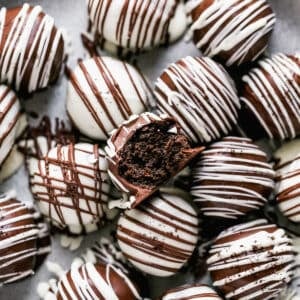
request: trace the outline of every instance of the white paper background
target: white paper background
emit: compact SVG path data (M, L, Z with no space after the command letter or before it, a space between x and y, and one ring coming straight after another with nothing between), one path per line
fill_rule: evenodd
M42 5L45 11L54 17L57 25L66 29L72 41L72 52L69 57L68 65L72 67L76 64L77 59L83 57L83 51L80 37L80 33L85 31L87 27L87 17L85 4L85 0L30 0L29 4L38 4ZM268 53L274 53L280 51L288 53L293 53L300 49L300 0L270 0L271 3L277 15L277 22ZM152 82L158 77L163 69L170 63L174 62L178 59L188 55L199 55L199 53L192 44L188 44L182 41L167 48L157 49L151 52L141 55L138 59L140 67ZM37 94L31 99L25 102L24 105L27 111L37 111L40 115L47 114L54 117L66 118L65 109L66 85L66 80L63 76L57 84L57 85L43 92ZM0 289L0 300L31 300L38 299L36 292L36 287L38 282L47 280L50 275L44 264L34 276L17 283L4 287ZM85 241L80 249L74 253L60 247L57 235L53 240L53 251L48 257L49 260L59 262L66 270L70 265L70 263L74 257L95 240L104 233L100 232L86 237ZM0 186L0 191L5 191L12 188L17 190L18 197L21 201L28 202L32 202L32 197L28 189L28 177L23 167L14 177ZM153 297L159 296L167 287L176 285L185 281L182 277L178 276L167 279L151 279L152 287ZM0 0L0 6L14 7L25 2L18 0Z

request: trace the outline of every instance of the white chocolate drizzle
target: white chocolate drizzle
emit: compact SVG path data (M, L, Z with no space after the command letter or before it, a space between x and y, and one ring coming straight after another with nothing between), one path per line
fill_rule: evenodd
M198 223L197 214L189 203L185 202L182 198L172 195L161 193L161 194L145 201L136 208L126 211L120 218L118 223L117 236L118 243L125 257L136 267L146 273L162 277L172 275L178 271L190 257L196 245L198 238Z
M107 0L88 0L88 10L90 19L100 37L115 45L135 51L152 48L168 42L169 38L173 40L177 39L183 32L186 27L186 19L183 13L176 12L178 8L183 12L183 6L179 5L181 1L175 0L137 0L131 1ZM171 23L174 16L179 24Z
M12 149L16 139L19 132L18 128L21 115L20 111L21 109L20 105L19 100L16 95L11 89L4 85L0 85L0 166L5 160L9 154Z
M33 215L25 205L15 199L16 195L14 191L11 191L5 194L1 194L0 199L0 229L1 227L0 236L0 283L5 284L13 282L33 274L34 272L34 266L35 258L38 254L38 251L36 243L39 235L39 229L35 224Z
M211 274L213 281L213 285L225 293L226 299L255 300L267 300L276 298L287 285L290 281L293 275L294 259L295 259L294 250L291 239L287 237L285 231L272 224L267 224L266 220L261 219L233 227L223 232L218 236L209 252L210 256L207 261L208 269Z
M200 284L196 284L194 285L188 285L180 287L170 290L164 294L161 300L179 300L177 299L184 300L221 300L221 299L215 291L211 288L205 285Z
M102 273L97 266L97 264L87 263L79 267L73 267L70 271L59 279L56 296L63 300L80 300L87 299L85 300L101 299L120 300L116 293L116 289L122 289L126 288L130 290L135 299L142 299L134 285L126 275L122 273L122 271L109 264L100 266L105 269ZM116 284L123 284L125 286L113 288L112 281L113 277ZM118 278L118 282L116 283L116 278Z
M156 82L155 95L158 101L158 110L175 118L179 123L188 137L195 143L210 142L224 135L228 134L236 123L238 115L237 111L240 107L239 99L233 82L225 70L211 59L206 57L202 58L188 56L170 65Z
M206 150L202 153L192 171L193 176L193 180L191 192L195 201L200 207L204 215L225 218L235 219L253 210L256 210L265 205L274 186L274 181L275 173L270 165L267 161L267 155L256 145L249 139L245 138L231 137L226 137L222 141L214 143Z
M58 49L62 47L63 54L63 41L62 32L55 27L53 18L43 12L41 6L31 6L25 3L19 10L16 16L7 24L9 11L3 7L0 11L0 45L1 49L0 60L0 75L1 81L6 82L14 86L16 90L25 89L26 93L31 93L39 89L46 88L51 82L53 75L53 69L57 69L62 63L64 54L60 56L61 61L59 62ZM8 33L5 33L8 26L9 25Z
M288 56L284 54L278 54L259 62L259 67L254 69L247 75L242 78L245 84L241 101L246 107L256 118L270 139L278 138L282 140L291 139L300 133L300 87L299 83L300 69L300 62L298 56Z
M278 163L275 167L276 173L276 183L275 190L276 198L279 208L285 217L296 223L300 223L300 157L299 140L294 140L294 141L287 143L274 154L274 159L279 159Z
M264 52L267 47L267 43L261 41L265 38L267 39L274 27L276 19L275 16L266 0L214 0L209 2L200 14L197 19L194 20L190 29L190 34L194 34L196 41L196 46L203 51L203 54L211 57L220 56L218 57L226 56L226 66L239 65L247 61L254 61ZM205 5L204 0L193 0L188 3L191 7L190 14L197 9L199 5ZM196 32L200 32L199 36Z
M98 140L106 140L109 136L111 131L119 126L124 121L134 114L139 114L145 111L150 102L151 94L143 76L139 71L129 64L113 58L107 57L94 57L81 62L70 75L68 90L67 105L67 110L70 117L77 128L85 135Z
M96 145L83 143L71 144L64 146L59 145L55 148L51 149L44 159L40 159L36 165L36 169L32 170L31 189L35 199L37 200L41 213L48 218L56 226L60 228L68 228L72 233L79 234L85 229L88 230L90 225L101 223L105 217L109 188L109 181L107 171L107 163L104 152ZM97 229L97 226L92 226L93 231Z

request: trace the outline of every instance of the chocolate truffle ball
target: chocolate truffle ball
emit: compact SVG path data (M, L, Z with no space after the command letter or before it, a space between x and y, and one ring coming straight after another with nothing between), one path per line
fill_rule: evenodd
M198 220L196 212L190 204L181 198L174 195L164 193L160 193L134 209L125 211L118 221L117 234L117 239L120 247L123 253L136 268L148 274L156 276L164 277L172 275L178 272L181 267L185 264L192 254L195 248L198 238Z
M292 245L292 240L288 238L284 230L272 224L267 224L266 220L261 219L255 221L235 226L221 233L216 239L210 251L210 256L207 261L209 271L213 281L213 285L219 289L224 295L226 299L248 299L265 300L277 298L290 281L292 277L294 261L294 249Z
M187 285L172 289L166 292L161 298L161 300L176 300L180 299L189 300L197 299L201 300L221 300L221 299L215 291L209 287L205 285L199 284L195 284L193 285Z
M284 54L277 54L272 57L259 62L259 67L255 68L247 75L243 77L244 84L242 91L241 101L244 108L244 117L240 120L245 122L244 128L247 133L255 137L266 136L270 138L283 140L287 139L291 139L300 134L300 114L299 110L300 100L300 59L296 56L288 56Z
M113 182L116 186L123 194L123 200L110 203L111 207L116 206L124 209L134 207L143 201L156 191L159 187L179 172L198 154L204 149L201 147L192 149L187 138L181 133L181 129L177 122L173 119L165 116L158 116L152 113L145 113L138 116L133 116L116 130L112 134L105 149L108 155L109 167L109 174Z
M49 252L49 245L45 246L43 242L48 235L48 231L36 224L34 213L24 204L16 200L16 193L11 191L0 195L0 269L0 283L3 284L11 283L33 274L36 266L36 261L39 255L44 255ZM44 245L41 247L40 241Z
M40 159L33 167L35 167L31 180L31 190L42 214L50 219L51 223L55 226L62 229L66 229L75 234L79 234L84 230L88 232L96 230L98 224L102 222L107 208L107 201L109 189L109 183L107 171L107 163L104 152L96 145L85 143L79 143L63 146L59 145L48 152L44 159Z
M240 104L233 81L223 67L206 57L202 58L194 57L186 57L169 66L158 79L155 86L155 93L158 103L157 103L159 111L167 114L173 117L179 122L185 133L193 143L197 143L210 142L228 134L237 122L238 113L237 112L240 107Z
M116 128L124 121L128 119L131 115L141 113L145 111L149 102L151 95L145 80L141 74L133 67L125 62L109 57L95 57L81 62L70 75L68 87L67 106L67 111L75 126L85 135L91 138L99 140L106 140L112 130Z
M16 95L11 89L4 85L0 85L0 115L1 113L0 120L0 165L3 164L4 160L8 157L18 135L21 115L21 109L19 100Z
M286 216L292 222L300 223L300 147L300 140L298 139L283 145L274 155L274 157L277 162L275 166L276 174L276 181L275 192L276 198L279 208L285 217Z
M182 35L186 28L187 22L184 6L178 0L164 0L160 1L142 0L135 0L127 2L116 0L109 1L103 0L88 0L88 11L90 20L98 36L103 40L107 40L110 44L136 52L141 50L150 49L154 47L177 39ZM111 45L109 48L113 48Z
M103 300L107 299L124 300L128 300L141 299L135 286L125 274L120 270L110 265L88 263L78 268L73 268L62 277L58 284L58 289L56 295L56 300L81 300L96 299Z
M0 11L0 80L13 86L16 90L26 94L45 88L50 84L55 82L58 78L64 57L64 42L61 31L55 27L53 18L43 12L41 6L32 6L25 4L21 7L7 9L3 7Z
M23 165L24 161L24 156L18 149L18 143L19 139L23 136L28 126L26 114L22 112L18 118L17 130L14 129L15 133L15 142L6 158L2 163L0 166L0 183L4 181L17 172L18 169ZM0 126L1 128L1 124L0 122Z
M209 217L214 217L230 219L236 219L252 211L260 209L267 202L268 198L274 187L274 181L275 173L269 163L268 165L267 155L256 145L249 139L236 137L227 137L222 140L214 143L200 155L192 171L192 185L191 194L193 195L195 203L199 206L203 214Z
M80 266L85 263L96 263L109 264L116 268L121 270L126 276L134 281L140 289L141 296L148 297L149 295L149 287L145 275L137 270L130 264L128 260L123 254L115 240L107 238L102 238L94 243L93 243L92 247L87 249L81 256L74 259L71 267Z
M190 7L188 10L192 19L191 32L195 45L202 51L204 55L218 59L228 66L237 65L256 60L266 49L272 31L275 24L275 16L270 6L266 0L190 0L188 4Z

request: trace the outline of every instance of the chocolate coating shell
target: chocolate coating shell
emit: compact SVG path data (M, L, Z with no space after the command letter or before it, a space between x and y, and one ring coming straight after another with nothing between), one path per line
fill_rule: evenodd
M3 284L13 282L28 276L34 273L35 261L37 253L37 242L39 230L35 223L33 215L25 205L16 200L13 193L6 194L1 194L0 199L0 278L0 283Z
M166 114L177 120L190 141L196 144L208 143L218 139L229 134L237 122L238 114L240 103L234 83L224 68L213 60L207 57L193 57L187 56L172 64L167 68L157 80L155 86L155 95L157 99L158 112Z
M276 298L285 288L292 278L295 256L295 251L292 244L292 240L288 238L284 230L279 228L273 224L268 224L266 220L261 219L232 227L227 230L222 232L216 239L210 250L210 256L207 261L208 267L214 286L218 288L224 295L226 299L248 299L267 300Z
M252 69L247 75L243 77L243 86L241 96L241 100L243 107L243 119L241 120L244 125L244 130L248 132L247 128L250 127L250 133L256 137L268 137L272 139L277 139L282 140L295 138L300 132L300 115L299 111L300 103L300 58L296 55L287 55L280 53L259 62L259 67ZM253 125L256 130L253 132Z
M129 279L119 270L109 265L87 263L77 269L72 269L62 278L58 284L58 290L56 296L58 300L66 299L71 300L83 300L92 298L93 299L105 300L110 299L120 299L129 300L140 299L136 289Z
M2 82L6 82L18 91L24 94L29 94L37 90L45 88L56 81L59 75L64 57L64 42L61 31L55 27L53 18L43 12L40 6L31 6L25 4L22 6L9 9L1 8L0 15L0 78Z
M134 184L132 183L121 175L119 169L122 159L120 153L136 132L149 125L154 124L158 124L173 123L172 130L174 129L178 135L180 135L181 129L177 122L173 119L165 116L159 117L157 115L150 113L144 113L139 116L133 116L116 130L112 134L105 149L108 156L108 168L111 179L118 189L124 193L125 200L129 200L122 208L134 207L153 194L160 186L145 186ZM177 170L170 174L170 177L174 176L179 172L197 155L203 151L204 147L199 147L197 148L190 148L182 150L183 158L178 164ZM148 174L143 174L140 176L148 176ZM182 134L181 137L185 138Z
M256 145L250 139L235 137L227 137L219 141L212 144L201 154L193 167L192 173L193 175L191 193L194 198L194 202L198 205L205 216L213 218L230 219L237 219L263 207L267 202L270 195L274 187L274 180L275 174L267 159L267 155Z
M192 18L192 29L194 44L206 55L215 58L228 66L239 65L256 60L265 50L275 23L275 16L268 2L264 0L253 0L249 1L239 0L202 0L197 6L193 5L190 14Z

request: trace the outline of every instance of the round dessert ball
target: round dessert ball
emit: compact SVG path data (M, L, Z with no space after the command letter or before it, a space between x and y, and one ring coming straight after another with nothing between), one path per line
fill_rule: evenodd
M16 200L16 195L14 191L12 191L0 195L0 268L0 283L5 284L14 282L33 274L36 266L36 260L39 255L45 255L49 250L49 246L43 249L39 247L39 241L42 241L45 237L45 231L40 228L36 223L33 211L26 207L26 205Z
M276 198L280 211L291 221L296 223L300 223L300 140L298 139L284 145L274 154L274 158L277 162L275 166L276 175L276 179L275 192Z
M238 66L244 63L254 61L265 51L276 20L272 9L266 0L190 0L188 4L190 8L188 9L192 20L191 31L195 45L202 51L204 55L218 59L228 66Z
M237 137L227 137L210 145L199 157L192 170L192 183L191 194L193 195L195 203L199 206L203 214L209 217L231 219L236 219L252 211L257 210L266 204L268 198L274 187L274 181L275 173L268 162L267 155L256 145L250 139Z
M107 163L104 152L96 145L85 143L80 143L63 146L59 145L51 150L45 157L32 166L36 168L32 173L30 182L31 186L31 190L39 206L41 213L49 219L53 225L61 229L67 229L72 233L79 234L83 231L91 232L97 229L97 225L103 222L107 208L107 203L109 188L109 181L107 171Z
M20 104L19 100L14 92L8 87L4 85L0 85L0 167L4 162L9 155L14 145L15 141L18 136L21 114L20 110L21 110Z
M200 284L194 284L192 285L187 285L172 289L166 292L161 298L161 300L179 300L177 299L192 300L197 299L202 300L220 300L222 299L218 295L213 289L206 285Z
M0 80L7 83L23 94L29 94L37 90L45 88L56 81L59 75L64 58L64 42L61 30L56 28L53 18L43 12L41 6L31 6L25 3L23 6L9 9L1 8L0 13Z
M79 130L83 134L91 138L98 140L106 140L109 136L111 131L116 128L124 121L128 119L131 115L141 113L147 110L147 106L150 100L151 94L144 78L134 67L125 62L109 57L95 57L82 61L70 75L68 87L67 106L68 113L73 123Z
M192 254L195 248L198 238L198 220L196 212L190 204L181 198L177 196L164 193L160 193L132 210L125 211L118 221L117 234L118 243L125 257L138 269L148 274L163 277L170 276L178 272L181 267L185 264Z
M298 56L290 56L283 54L278 54L259 62L259 67L255 68L247 75L243 77L243 84L241 100L243 107L243 112L244 128L247 133L256 137L266 136L272 139L278 139L282 140L295 138L300 132L300 113L298 108L300 104L300 60Z
M136 0L125 2L117 0L108 1L104 0L88 0L88 8L89 18L92 24L94 30L101 39L103 44L103 39L108 41L110 44L136 52L158 46L177 39L183 34L187 26L187 21L184 6L180 1L174 0L164 0L160 1L144 0Z
M293 275L294 257L295 251L292 244L292 240L288 238L284 230L279 228L273 224L268 224L265 219L258 220L235 226L221 233L214 242L210 250L210 256L207 261L208 268L214 285L223 293L226 299L248 299L265 300L277 298L290 281Z
M4 181L17 172L18 169L23 165L24 161L24 157L23 153L20 152L18 148L18 141L25 132L28 126L26 113L22 112L18 117L18 122L16 125L17 129L14 128L12 131L14 131L15 135L15 142L6 158L5 159L0 165L0 183ZM1 121L0 123L0 131L1 129ZM0 148L0 153L1 151L1 146ZM0 85L0 89L1 91L1 87ZM8 114L5 115L8 116Z
M89 262L94 264L97 263L108 264L116 268L121 270L126 276L134 281L140 289L140 293L142 297L149 297L149 288L147 280L144 274L135 269L129 262L120 249L114 239L102 238L94 243L93 243L92 247L87 249L81 256L74 259L72 265L72 267L80 266L84 264Z
M173 117L179 122L185 133L193 143L199 143L210 142L228 134L237 122L238 112L240 105L239 99L233 82L223 67L207 57L192 57L188 56L170 65L162 74L156 82L155 89L155 94L159 111L167 114Z
M99 299L116 299L128 300L141 299L136 287L126 275L121 270L109 265L87 263L79 267L74 267L61 278L58 284L58 288L56 294L56 300L76 300Z
M152 113L144 113L138 116L133 116L116 130L112 134L105 149L108 157L108 169L110 177L115 185L123 194L123 200L110 201L110 207L117 207L125 209L129 208L133 208L150 196L161 186L187 166L190 161L197 155L203 151L203 147L191 148L190 144L186 136L181 133L181 129L178 123L172 118L165 116L158 116Z

